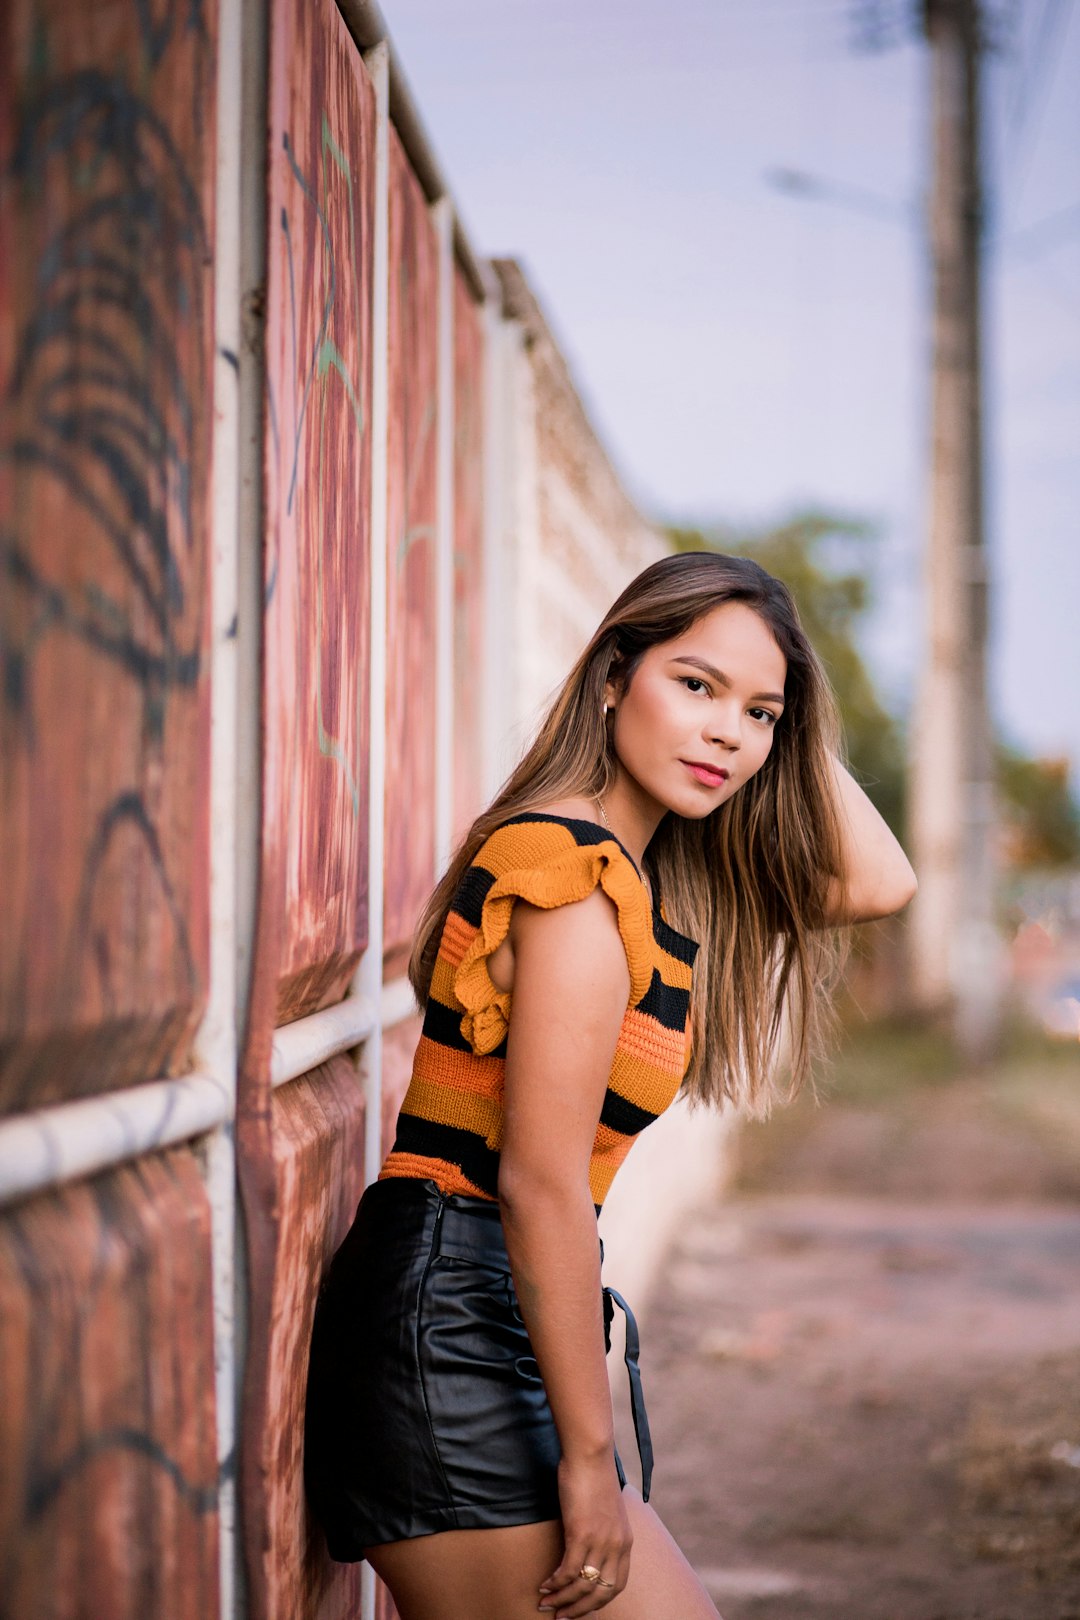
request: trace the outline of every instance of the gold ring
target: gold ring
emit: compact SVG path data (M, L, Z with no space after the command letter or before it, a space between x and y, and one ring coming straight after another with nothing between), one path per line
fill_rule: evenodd
M593 1565L584 1564L579 1572L579 1577L592 1583L602 1585L606 1587L612 1587L614 1583L603 1578L600 1571Z

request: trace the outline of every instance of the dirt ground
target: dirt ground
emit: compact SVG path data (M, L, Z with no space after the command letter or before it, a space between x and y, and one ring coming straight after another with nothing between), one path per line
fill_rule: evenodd
M736 1191L688 1221L644 1318L643 1376L657 1458L652 1500L730 1620L1080 1620L1080 1053L1060 1048L1021 1052L979 1077L941 1066L922 1035L880 1029L850 1043L829 1096L818 1106L804 1101L743 1133ZM633 1436L620 1419L619 1449L634 1460Z

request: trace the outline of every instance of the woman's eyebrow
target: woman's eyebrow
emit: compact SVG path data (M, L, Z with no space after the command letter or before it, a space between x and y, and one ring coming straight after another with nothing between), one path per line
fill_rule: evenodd
M701 669L708 674L721 685L731 685L730 679L722 672L705 660L692 656L680 656L672 661L691 665ZM751 695L755 699L763 699L784 704L785 700L783 693L767 692L759 692Z

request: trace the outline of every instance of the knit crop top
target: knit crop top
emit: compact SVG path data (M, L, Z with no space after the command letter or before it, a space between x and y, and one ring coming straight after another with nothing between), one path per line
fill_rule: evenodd
M500 990L488 975L488 958L507 934L516 897L546 908L582 899L599 883L615 903L632 982L591 1153L589 1185L597 1213L637 1134L668 1107L677 1093L691 1056L689 1005L694 961L699 945L669 925L656 884L652 909L638 867L623 844L605 828L590 821L541 811L517 813L488 836L462 877L444 923L409 1085L398 1116L394 1143L378 1179L402 1176L432 1179L444 1191L496 1199L506 1044L513 992Z

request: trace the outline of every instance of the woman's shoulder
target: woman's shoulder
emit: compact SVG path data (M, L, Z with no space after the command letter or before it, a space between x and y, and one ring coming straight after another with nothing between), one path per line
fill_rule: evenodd
M493 871L503 871L508 863L539 864L561 855L573 859L576 853L581 864L592 865L599 858L626 864L636 875L637 867L625 847L596 817L588 815L588 801L565 799L510 813L489 832L474 856L473 864L487 865Z
M630 970L631 1002L635 1005L647 992L653 973L653 941L648 901L631 857L606 828L586 818L547 805L510 814L484 838L464 876L455 905L470 934L459 942L460 955L453 978L454 995L466 1011L481 1018L483 1044L494 1038L509 1007L508 996L491 982L487 961L506 936L516 901L522 900L547 911L587 897L600 886L614 904L617 923ZM477 1051L481 1030L464 1019L462 1029ZM565 799L556 803L571 811L585 807Z

